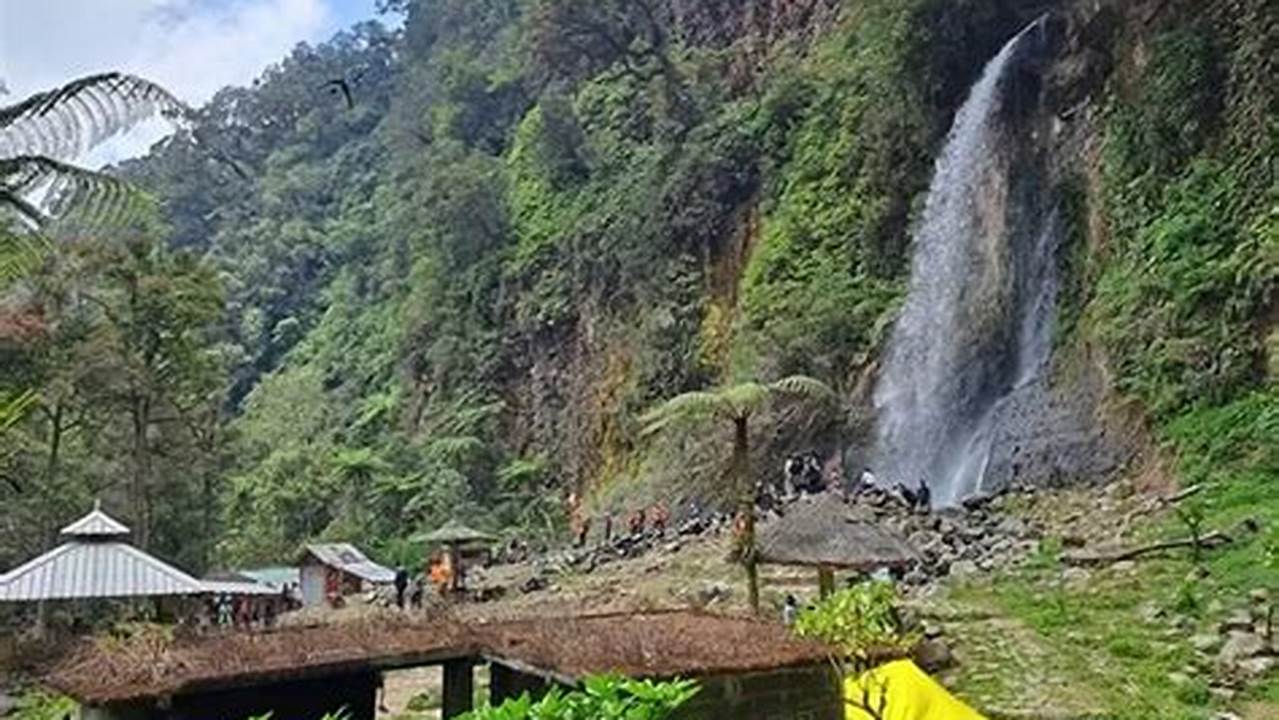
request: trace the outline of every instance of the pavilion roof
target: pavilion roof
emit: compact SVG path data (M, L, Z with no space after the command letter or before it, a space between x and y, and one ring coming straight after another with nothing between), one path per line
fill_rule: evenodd
M128 527L103 512L99 505L95 504L94 510L78 520L68 525L61 530L61 535L69 537L82 538L102 538L127 536L130 532Z
M18 602L48 600L95 599L188 595L208 592L202 582L125 542L72 540L0 576L0 602Z
M853 517L852 509L833 496L824 496L793 505L784 517L762 526L757 545L761 562L776 564L855 569L862 571L908 566L918 561L919 556L906 540L893 531Z

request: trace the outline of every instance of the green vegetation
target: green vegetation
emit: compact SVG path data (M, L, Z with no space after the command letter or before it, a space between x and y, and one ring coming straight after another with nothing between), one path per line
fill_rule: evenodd
M758 560L755 541L755 487L750 469L750 453L751 419L763 412L769 404L806 402L812 404L829 403L835 399L835 393L822 382L806 376L792 376L767 384L749 382L707 391L691 392L674 397L641 416L645 435L671 430L686 429L690 425L711 421L731 424L733 435L732 455L725 478L737 497L736 556L746 569L748 580L748 602L754 612L759 613Z
M908 654L922 638L917 633L904 628L899 613L901 599L891 582L869 581L836 592L813 607L799 612L794 629L799 636L817 638L842 649L853 659L866 660L884 653L891 654Z
M70 698L38 690L31 690L17 697L17 707L7 716L16 720L64 720L69 717L75 717L80 709L78 704Z
M674 712L694 697L700 689L693 681L670 681L666 682L640 681L608 676L595 676L584 679L581 690L565 691L555 687L539 700L534 700L526 693L519 698L508 700L499 706L480 709L460 716L465 720L659 720L671 717Z

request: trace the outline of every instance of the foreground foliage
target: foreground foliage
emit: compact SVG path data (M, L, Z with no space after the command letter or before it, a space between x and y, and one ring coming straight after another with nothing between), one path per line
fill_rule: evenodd
M640 681L608 676L597 676L586 678L580 690L564 691L557 687L550 690L544 697L535 701L526 693L519 698L507 701L499 706L480 709L462 715L463 720L661 720L671 717L674 712L693 698L699 689L694 681L672 681L666 682Z
M921 639L918 633L904 628L898 611L901 599L892 582L883 581L869 581L839 591L799 613L794 628L797 635L819 639L842 649L855 662L885 656L898 656L908 654Z

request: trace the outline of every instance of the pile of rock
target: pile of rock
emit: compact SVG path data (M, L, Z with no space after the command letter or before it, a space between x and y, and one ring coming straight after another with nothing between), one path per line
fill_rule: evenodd
M923 559L921 565L907 574L905 579L908 584L921 585L945 576L964 577L1009 566L1020 562L1037 550L1043 531L1028 522L1003 511L1007 496L974 498L959 507L927 512L913 510L900 498L889 492L873 489L858 494L848 500L866 519L898 532L918 551Z
M1264 675L1279 665L1279 655L1274 641L1273 626L1273 606L1268 592L1262 588L1251 592L1249 607L1230 614L1218 627L1218 642L1210 646L1204 638L1197 643L1197 649L1210 651L1219 645L1215 657L1215 669L1224 683L1231 686L1241 684Z

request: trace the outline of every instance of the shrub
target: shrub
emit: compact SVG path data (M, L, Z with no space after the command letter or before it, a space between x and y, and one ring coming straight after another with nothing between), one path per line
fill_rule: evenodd
M659 720L670 717L673 712L695 696L699 689L694 681L677 681L661 682L632 680L613 676L597 676L586 679L581 690L566 691L556 688L536 702L526 693L499 706L479 709L461 716L463 720Z
M814 607L801 613L796 621L795 630L800 636L816 638L837 646L855 658L864 658L877 653L908 653L920 640L918 634L903 628L897 609L899 597L892 583L875 581L858 585L835 593Z

